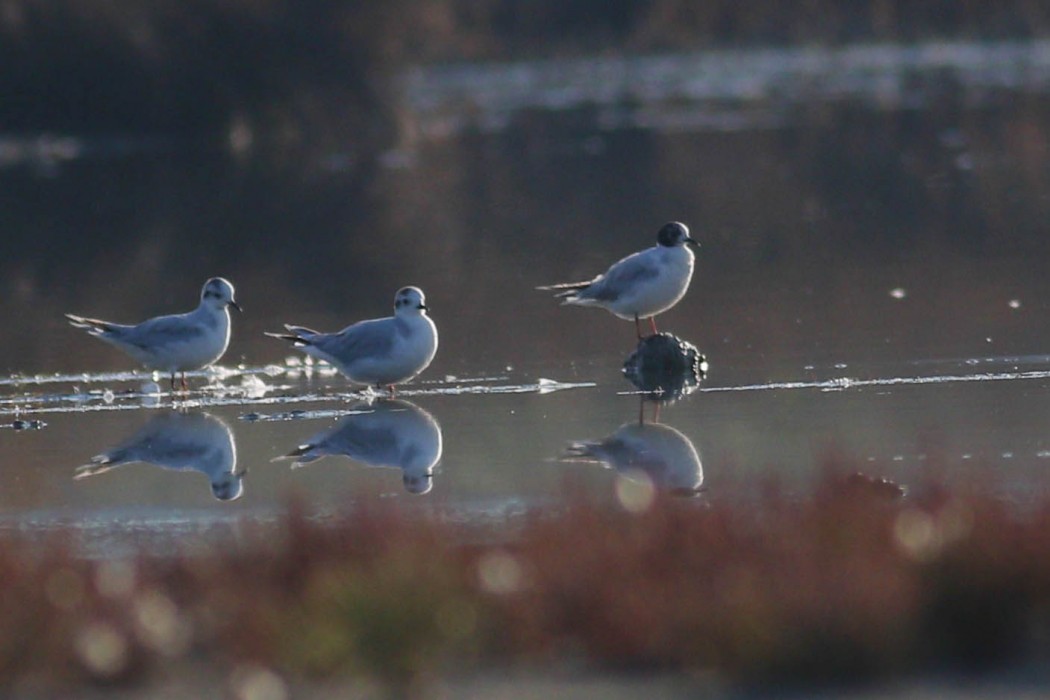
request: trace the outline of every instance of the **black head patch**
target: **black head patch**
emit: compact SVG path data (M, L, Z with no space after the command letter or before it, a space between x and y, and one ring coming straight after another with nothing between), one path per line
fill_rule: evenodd
M689 230L685 225L679 222L669 222L659 230L657 239L659 245L670 247L681 245L689 239Z

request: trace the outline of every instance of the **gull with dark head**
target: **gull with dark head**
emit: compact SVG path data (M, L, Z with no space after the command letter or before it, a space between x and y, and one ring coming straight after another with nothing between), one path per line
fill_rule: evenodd
M171 388L175 390L175 375L180 372L182 389L187 388L185 372L210 366L221 358L228 346L231 332L229 308L241 309L234 299L234 286L224 278L216 277L208 280L202 288L200 302L196 309L186 313L152 318L135 325L125 325L69 314L65 314L72 325L120 349L148 368L171 373Z
M266 333L266 335L288 341L296 348L317 359L324 360L335 367L353 383L388 388L393 394L395 385L412 379L429 366L437 351L438 337L436 326L427 314L424 292L417 287L409 286L398 290L395 296L394 316L358 322L336 333L323 333L299 326L285 325L286 333Z
M694 254L690 247L699 248L699 243L690 236L688 228L680 222L671 222L664 225L657 234L657 245L626 257L615 263L604 273L589 281L557 284L537 288L541 290L555 291L564 304L603 307L621 319L634 320L638 339L642 337L639 319L649 318L653 335L657 332L654 317L676 305L687 291L692 276L694 265Z

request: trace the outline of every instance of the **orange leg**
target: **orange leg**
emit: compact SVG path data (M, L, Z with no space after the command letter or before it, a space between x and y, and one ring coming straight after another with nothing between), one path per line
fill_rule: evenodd
M641 328L639 324L639 318L637 314L635 314L634 318L636 329L636 334L639 341L644 338ZM658 333L657 328L655 322L655 317L649 316L650 326L652 330L652 334L655 335Z
M179 386L183 392L188 391L188 384L185 377L185 372L179 373L180 377L180 384ZM170 386L173 393L177 390L176 383L176 372L172 372L170 380Z

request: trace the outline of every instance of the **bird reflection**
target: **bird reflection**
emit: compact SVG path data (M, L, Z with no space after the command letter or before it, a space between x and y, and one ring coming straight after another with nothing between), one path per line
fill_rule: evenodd
M209 478L212 493L218 500L229 501L239 498L243 492L243 477L247 470L236 470L236 447L232 431L223 421L206 413L173 412L158 414L124 442L92 458L90 462L76 468L74 478L79 479L104 473L120 466L139 462L154 464L167 469L200 471Z
M638 422L627 423L602 440L573 442L566 449L561 461L596 462L613 469L629 478L639 476L646 478L658 489L677 495L691 496L700 492L703 481L703 470L700 457L692 442L677 430L665 424Z
M442 434L440 426L433 416L410 402L399 400L386 400L376 403L370 411L345 416L333 427L312 437L293 451L276 460L293 460L294 468L330 455L342 455L369 466L400 468L403 472L403 481L406 491L416 494L423 494L431 491L434 468L442 455Z

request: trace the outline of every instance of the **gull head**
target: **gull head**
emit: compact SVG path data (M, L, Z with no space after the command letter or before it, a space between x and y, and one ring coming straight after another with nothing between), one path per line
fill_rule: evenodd
M422 290L417 287L409 286L398 290L395 296L394 308L396 315L408 314L409 315L420 315L425 313L428 309L425 302L425 296Z
M241 312L241 308L234 299L234 288L232 284L224 278L219 277L215 277L208 280L202 288L201 297L202 302L217 309L221 310L231 306Z
M657 238L659 245L667 247L675 247L685 245L690 245L699 248L699 242L691 237L687 226L679 222L669 222L659 230Z

